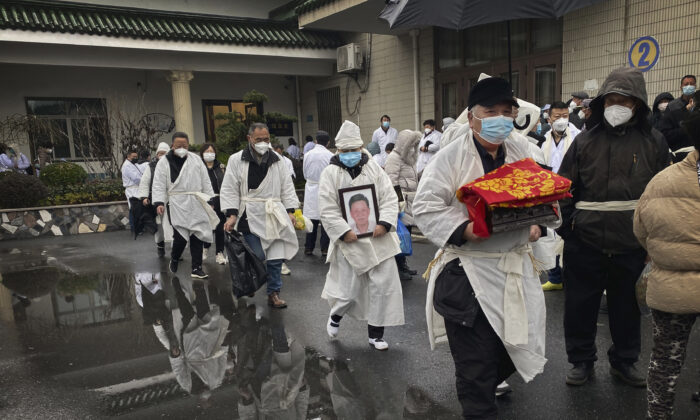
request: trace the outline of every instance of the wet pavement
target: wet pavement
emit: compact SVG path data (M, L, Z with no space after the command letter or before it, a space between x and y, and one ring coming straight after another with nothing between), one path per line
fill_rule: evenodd
M293 274L284 277L283 297L290 304L287 310L269 310L263 293L233 301L227 267L215 265L211 254L204 266L211 279L201 282L189 279L187 258L181 265L179 278L166 272L165 261L158 259L150 236L134 241L127 232L0 242L0 418L121 418L228 419L232 418L311 419L459 419L460 408L455 393L453 364L446 344L430 351L424 317L425 283L417 277L403 285L407 325L387 329L385 336L391 350L379 353L367 345L366 324L350 319L343 320L338 340L328 341L325 330L329 307L320 298L326 270L319 255L308 257L301 253L288 264ZM566 358L562 332L563 292L547 292L547 363L544 373L527 385L516 375L508 379L514 391L499 400L500 419L644 419L646 391L628 387L609 377L605 351L611 342L604 313L599 317L599 360L594 378L581 388L565 386ZM690 396L699 389L700 349L696 324L676 396L676 419L696 419L697 406ZM417 241L409 264L421 272L435 253L434 246ZM646 371L651 344L650 320L644 317L641 367Z

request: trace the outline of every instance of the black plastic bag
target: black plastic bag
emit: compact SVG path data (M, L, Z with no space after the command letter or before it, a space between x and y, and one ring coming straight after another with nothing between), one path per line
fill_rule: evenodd
M255 293L261 286L267 282L267 270L264 262L259 259L245 241L240 233L233 231L225 234L225 247L228 258L228 262L232 283L233 293L237 298Z

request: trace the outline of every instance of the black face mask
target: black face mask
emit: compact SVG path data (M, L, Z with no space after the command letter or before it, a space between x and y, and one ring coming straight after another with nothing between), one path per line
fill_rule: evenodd
M138 158L133 158L129 160L131 161L130 162L134 164L136 164L138 162Z

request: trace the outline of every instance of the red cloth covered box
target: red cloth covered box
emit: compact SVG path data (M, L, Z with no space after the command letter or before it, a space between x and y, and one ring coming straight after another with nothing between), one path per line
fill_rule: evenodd
M457 192L457 198L467 206L470 219L474 223L473 230L474 234L483 237L489 237L492 230L490 214L497 208L510 208L519 209L543 205L551 206L557 201L572 196L569 192L571 185L571 181L539 166L533 159L528 158L515 162L506 164L491 172L459 188Z

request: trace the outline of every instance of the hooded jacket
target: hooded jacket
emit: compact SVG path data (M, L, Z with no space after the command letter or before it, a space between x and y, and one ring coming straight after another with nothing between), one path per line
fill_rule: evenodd
M656 97L651 108L651 112L649 120L652 127L657 128L655 129L660 130L660 124L662 117L666 113L659 110L658 107L659 103L664 100L673 101L673 96L668 92L663 92Z
M416 163L418 155L417 149L422 136L419 132L408 130L403 130L398 134L394 150L389 155L384 169L394 186L399 185L406 202L406 207L402 221L406 226L414 224L412 213L412 204L415 193L417 189L418 180L416 168Z
M607 254L623 254L638 250L641 246L633 232L633 210L621 211L601 211L577 209L576 203L582 201L598 203L605 202L638 200L651 179L669 164L668 147L661 133L651 127L648 120L649 109L644 78L640 71L632 68L620 68L612 72L601 86L600 93L591 103L591 128L577 137L564 158L558 174L571 180L573 198L561 201L563 224L558 231L565 240L574 237L591 247ZM617 93L637 99L637 107L631 120L616 127L611 127L604 118L604 97L611 93Z
M700 220L696 217L700 212L700 188L698 176L698 163L699 151L690 152L683 161L664 170L651 181L641 198L635 214L634 229L637 238L648 251L653 263L651 272L649 276L646 297L648 305L652 308L671 313L700 313L700 235Z

